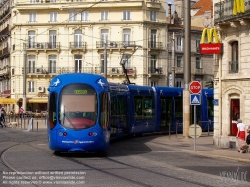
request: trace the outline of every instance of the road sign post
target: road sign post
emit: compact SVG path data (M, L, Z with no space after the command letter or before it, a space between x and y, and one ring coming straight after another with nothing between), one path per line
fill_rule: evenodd
M201 82L196 81L192 81L189 85L189 89L192 94L190 96L190 104L193 105L194 105L194 152L196 149L196 105L200 105L200 94L199 94L202 88L201 84L199 83Z

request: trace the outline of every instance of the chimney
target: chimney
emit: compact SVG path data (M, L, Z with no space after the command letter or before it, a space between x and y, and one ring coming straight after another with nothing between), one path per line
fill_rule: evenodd
M172 20L171 15L171 7L172 5L170 1L168 4L168 10L169 20L170 22L169 23L171 24L171 18Z

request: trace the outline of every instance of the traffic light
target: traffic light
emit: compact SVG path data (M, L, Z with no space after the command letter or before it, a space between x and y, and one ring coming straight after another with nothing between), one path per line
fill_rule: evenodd
M211 78L207 81L206 82L205 87L213 89L214 87L213 80Z

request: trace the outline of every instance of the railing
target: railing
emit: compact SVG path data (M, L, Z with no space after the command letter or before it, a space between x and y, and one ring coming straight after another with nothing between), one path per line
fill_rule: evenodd
M154 49L162 49L162 42L149 41L148 44L149 48Z
M183 74L184 72L184 68L182 67L176 67L175 72L177 74Z
M237 18L247 16L249 16L250 12L250 0L244 0L243 6L245 6L245 12L243 13L238 13L235 15L233 14L234 4L235 1L233 0L225 0L214 4L214 20L215 24L224 21L229 20L233 18Z
M0 36L1 38L4 37L6 37L2 35L6 35L10 32L9 25L8 23L7 27L6 27L0 32Z
M204 74L204 69L202 68L195 68L193 72L195 74Z
M60 47L60 42L42 42L44 43L40 42L31 42L26 45L27 49L27 50L32 49L59 49Z
M238 61L230 61L229 64L229 73L238 73Z
M86 44L87 46L86 42L70 42L69 45L70 48L73 49L86 49Z
M0 58L4 57L6 55L10 54L10 51L8 47L6 47L2 50L0 50L1 51L0 54Z
M107 41L106 44L106 48L112 49L110 48L123 48L135 45L135 41ZM104 48L105 46L105 42L103 41L97 41L96 44L96 48Z
M148 69L148 73L151 74L162 74L163 73L162 68L163 67L156 67L158 68L154 67L149 67Z
M107 68L107 73L110 75L117 75L115 74L123 75L125 74L122 68L120 67L111 67ZM95 67L94 69L94 73L99 74L104 74L104 67ZM127 73L128 75L132 75L136 73L136 68L134 67L128 67L130 68L126 68Z

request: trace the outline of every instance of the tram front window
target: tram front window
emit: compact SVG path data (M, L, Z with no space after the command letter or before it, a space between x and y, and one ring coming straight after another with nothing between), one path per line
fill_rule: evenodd
M63 88L60 96L59 107L59 121L61 125L67 128L78 129L83 129L91 127L95 124L97 116L97 102L96 93L94 89L90 86L89 85L77 84L73 84L67 86Z

